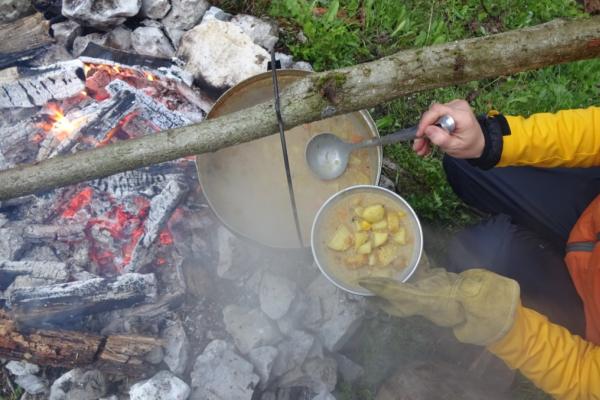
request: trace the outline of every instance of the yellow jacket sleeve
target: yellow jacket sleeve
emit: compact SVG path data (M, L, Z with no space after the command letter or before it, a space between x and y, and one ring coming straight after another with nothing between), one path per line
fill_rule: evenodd
M549 322L546 317L530 309L519 307L514 324L508 334L488 347L490 351L502 359L512 368L517 368L537 386L557 399L573 400L600 399L600 347L594 345L571 333L563 327Z
M587 167L600 165L600 107L590 107L586 109L563 110L554 114L546 113L535 114L527 118L515 116L505 116L512 134L503 137L503 148L500 161L496 166L509 166L526 165L544 167Z

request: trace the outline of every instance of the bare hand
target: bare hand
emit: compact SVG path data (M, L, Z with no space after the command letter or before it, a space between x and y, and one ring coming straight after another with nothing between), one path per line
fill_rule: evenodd
M463 100L454 100L445 104L433 104L428 111L424 113L421 119L413 146L413 150L420 156L425 156L431 151L430 142L440 147L440 149L450 156L457 158L476 158L480 157L484 149L485 141L481 128L471 108L467 102ZM433 124L444 115L450 115L455 121L456 127L454 132L450 134L443 129Z

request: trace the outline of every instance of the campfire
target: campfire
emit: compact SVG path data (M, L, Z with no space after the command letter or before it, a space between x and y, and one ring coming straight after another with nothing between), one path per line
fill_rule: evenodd
M12 360L5 366L28 394L72 399L83 391L87 399L128 393L132 399L175 399L328 398L336 386L339 363L349 381L360 375L360 367L337 352L359 326L364 314L363 300L342 293L322 277L305 254L269 250L236 237L221 224L208 205L197 180L195 158L185 158L0 203L0 283L2 307L0 311L0 357ZM75 57L64 57L64 48L75 50L73 43L81 35L90 22L78 14L67 21L54 22L52 31L62 46L46 42L30 51L3 53L0 88L0 170L33 163L202 121L225 86L208 72L203 79L195 68L175 59L156 58L129 48L124 50L98 45L92 36L84 50ZM205 20L230 25L232 17L213 7L205 13ZM45 2L46 17L55 18L61 2ZM277 55L283 67L291 67L291 56ZM67 26L75 27L73 35L62 35ZM248 69L266 71L266 62ZM172 1L173 10L182 5Z

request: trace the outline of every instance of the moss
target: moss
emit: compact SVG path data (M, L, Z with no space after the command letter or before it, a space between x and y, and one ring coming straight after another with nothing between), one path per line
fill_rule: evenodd
M325 99L331 104L338 105L338 92L343 89L343 86L347 80L347 77L345 73L337 72L333 71L325 74L317 79L314 83L315 87L320 94Z

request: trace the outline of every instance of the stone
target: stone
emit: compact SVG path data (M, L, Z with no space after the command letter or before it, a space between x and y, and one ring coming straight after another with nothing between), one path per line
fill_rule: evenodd
M86 26L91 26L104 29L116 26L122 24L128 17L132 17L138 14L141 6L141 0L63 0L62 7L62 14L66 17L74 20Z
M76 57L80 55L85 49L90 42L96 43L101 46L105 46L107 39L107 35L99 33L93 33L83 36L76 37L73 43L72 50L72 54Z
M140 14L145 17L155 19L160 19L166 16L169 11L170 11L171 7L169 0L142 0Z
M66 49L71 49L71 48L76 37L81 36L83 29L80 24L74 21L69 20L51 25L50 30L52 35L59 44L63 45Z
M165 27L164 29L166 33L172 44L177 51L178 48L182 38L186 31L184 30L173 28Z
M175 55L175 51L170 42L161 29L154 27L139 27L134 30L131 36L132 46L136 53L165 58L170 58Z
M313 393L320 393L324 391L329 392L333 391L337 382L337 364L333 358L327 357L322 359L312 359L308 361L300 368L296 368L283 376L279 382L280 387L288 387L301 386L310 388Z
M256 371L260 377L260 381L261 387L265 388L269 380L273 364L278 354L277 348L270 346L264 346L253 349L248 353L248 357L254 366Z
M31 14L33 11L30 0L0 0L0 22L10 22L25 16Z
M295 283L285 278L268 273L263 276L260 287L259 294L260 306L262 311L273 320L276 320L284 316L288 311L292 302L296 296L297 286Z
M273 365L272 374L275 376L280 376L296 368L300 367L305 360L309 352L313 346L315 340L313 336L305 332L297 330L291 333L286 340L282 342L277 346L278 350L278 355Z
M396 186L393 180L386 176L382 174L379 181L378 186L382 187L389 190L394 191Z
M206 11L211 6L207 0L171 0L171 10L162 20L163 25L170 28L186 30L191 29L199 23Z
M129 29L119 26L112 30L107 34L106 41L106 45L112 48L127 51L131 49L132 45L132 33Z
M360 296L352 295L348 294L337 288L320 274L309 286L307 293L309 298L319 299L322 312L322 317L315 331L325 347L332 352L338 351L356 331L360 325L365 313L365 300Z
M0 241L0 259L9 260L18 260L22 255L26 249L27 245L23 237L22 232L17 229L11 228L0 228L0 237L4 239Z
M158 21L151 19L146 19L142 21L141 20L140 25L147 27L151 27L160 28L162 29L163 25Z
M37 365L29 363L25 361L9 361L4 367L12 374L16 376L28 375L33 374L31 375L38 373L40 369Z
M192 387L194 390L190 398L192 400L251 400L255 387L259 381L259 376L253 373L253 365L238 355L232 345L222 340L215 340L210 342L203 352L196 360L191 376Z
M270 55L266 50L252 42L251 38L247 35L236 25L214 19L210 19L183 34L178 52L178 56L186 62L185 69L198 79L217 89L225 89L234 85L247 78L266 71Z
M275 51L275 56L278 61L280 62L281 68L282 69L288 69L292 68L293 63L294 63L292 55L288 55L284 53L276 52Z
M130 400L185 400L189 397L191 390L189 386L183 381L168 371L160 371L151 378L147 380L134 384L129 391Z
M168 321L167 326L162 333L162 337L165 342L165 355L164 360L172 373L179 375L183 374L186 368L190 351L190 344L182 323L182 322L178 320L176 321Z
M240 27L244 33L246 33L252 40L256 44L270 51L273 49L278 40L277 31L277 27L275 24L250 15L238 14L232 18L230 22Z
M315 71L314 70L311 64L305 61L298 61L293 64L291 68L294 69L303 70L311 72Z
M322 391L310 400L336 400L335 396L332 394L326 391Z
M212 18L227 22L231 20L232 16L231 14L225 12L221 9L217 7L213 6L211 6L205 13L203 17L202 18L202 22L207 21Z
M281 337L280 333L267 316L257 309L251 309L235 305L229 305L223 309L224 322L228 333L232 336L237 347L242 354L246 354L253 348L275 344L280 341Z
M87 370L80 368L76 368L64 374L56 380L54 382L51 387L49 400L94 400L105 395L107 390L106 380L102 372L93 369Z
M165 353L162 347L156 347L154 348L144 355L144 360L152 364L160 364L164 359L164 353Z
M358 381L364 374L364 368L347 357L340 353L333 354L333 356L337 363L339 373L342 377L345 382L352 383Z
M25 390L28 393L32 395L45 394L48 390L48 383L46 379L30 374L20 375L15 378L15 383Z

